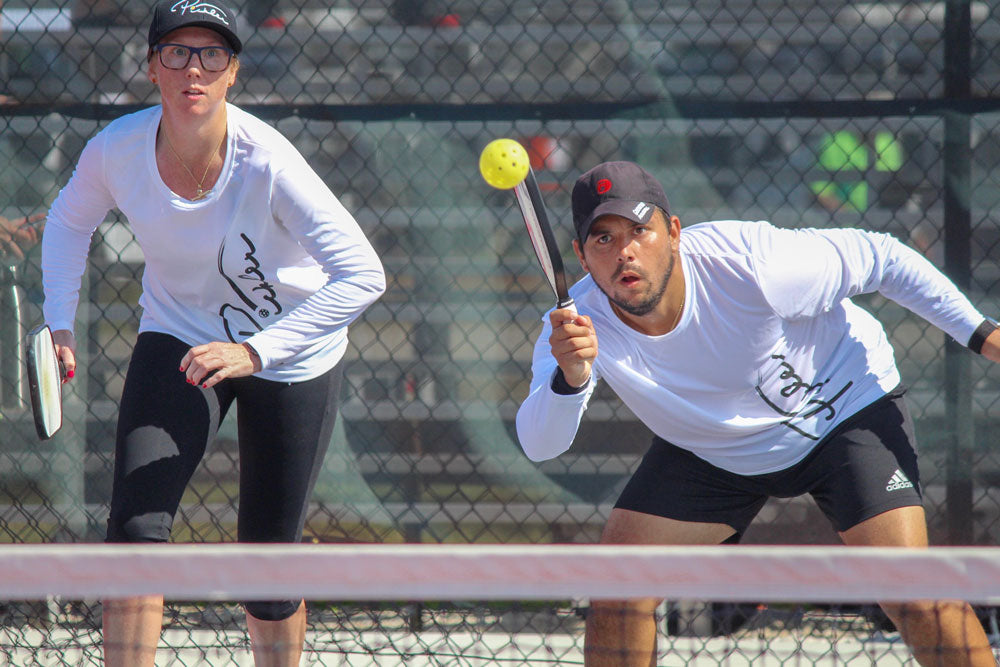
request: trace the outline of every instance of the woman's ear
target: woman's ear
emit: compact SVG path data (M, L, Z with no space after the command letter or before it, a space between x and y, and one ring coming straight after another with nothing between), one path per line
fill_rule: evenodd
M147 76L154 85L157 84L158 79L154 71L155 68L153 59L154 57L154 52L152 48L149 48L147 52Z

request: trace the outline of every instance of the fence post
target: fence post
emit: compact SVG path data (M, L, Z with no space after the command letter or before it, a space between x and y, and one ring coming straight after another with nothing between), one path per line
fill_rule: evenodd
M972 456L974 447L975 429L972 412L971 365L968 349L947 337L945 349L945 390L946 424L950 431L948 448L946 504L948 539L951 544L970 544L974 541L972 516L973 506ZM971 166L970 119L967 114L954 110L944 112L944 149L943 162L945 271L960 288L967 291L971 282ZM970 0L947 0L945 11L945 73L944 92L946 99L957 101L970 99L971 93L971 50L972 38Z

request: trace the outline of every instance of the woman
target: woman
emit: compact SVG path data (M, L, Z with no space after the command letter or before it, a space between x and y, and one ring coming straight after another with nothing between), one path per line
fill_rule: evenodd
M227 90L235 82L241 45L232 10L218 4L172 2L156 5L149 33L148 77L160 90L162 104L116 120L87 143L74 173L52 206L43 245L44 312L70 379L76 370L73 324L90 237L109 209L117 207L128 219L145 256L139 334L128 369L120 407L107 542L166 542L183 490L232 402L237 402L240 456L239 541L296 543L301 537L309 497L334 425L348 325L386 289L382 265L356 222L287 140L269 126L226 101ZM162 596L104 601L105 656L107 665L152 665L162 621ZM244 602L256 665L298 665L306 629L303 601Z

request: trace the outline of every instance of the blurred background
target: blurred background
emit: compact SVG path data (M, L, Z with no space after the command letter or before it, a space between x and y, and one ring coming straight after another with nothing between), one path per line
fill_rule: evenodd
M232 101L280 128L355 215L382 256L389 278L389 292L353 326L341 418L314 497L306 537L315 542L593 542L629 472L648 445L649 434L605 387L598 389L574 447L558 459L535 465L522 455L511 425L517 406L527 393L532 345L551 301L510 193L493 191L478 177L477 154L490 139L507 135L525 143L565 250L571 237L568 191L578 174L604 159L637 160L660 178L683 225L718 218L767 219L781 226L857 226L891 233L927 255L993 317L1000 313L1000 22L995 2L849 2L845 0L703 0L697 3L611 0L333 0L236 1L246 45ZM41 319L38 247L23 243L24 260L8 248L0 272L0 540L13 543L102 541L107 514L117 402L139 315L136 304L144 262L124 218L112 211L95 236L77 322L82 368L67 390L65 426L53 440L38 442L27 405L20 340ZM145 71L148 0L5 0L0 9L0 215L10 221L46 209L69 177L84 143L115 117L158 102ZM861 301L885 323L897 353L916 421L932 537L937 543L994 545L1000 537L1000 372L901 308L875 295ZM237 462L231 416L188 491L173 532L177 541L235 540ZM836 536L808 500L769 503L745 541L834 543ZM567 252L567 265L578 278L578 262Z

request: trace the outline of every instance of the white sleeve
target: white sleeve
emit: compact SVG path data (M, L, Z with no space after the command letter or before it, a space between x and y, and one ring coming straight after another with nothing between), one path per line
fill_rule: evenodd
M347 326L385 292L386 280L382 265L374 249L353 217L303 159L298 157L291 168L282 169L276 174L272 194L272 212L275 218L322 267L327 276L326 284L287 314L247 340L259 354L264 368L276 365L308 348L317 337Z
M788 319L813 316L829 310L846 298L866 293L878 292L922 317L964 345L984 318L963 293L939 270L920 254L887 234L854 229L804 230L779 229L766 225L769 230L761 229L753 251L760 285L768 301L779 315Z
M107 214L116 204L107 186L104 165L105 134L100 133L87 143L68 183L60 191L49 211L42 241L41 261L45 299L43 309L45 321L53 330L66 329L73 331L82 276L85 269L92 235Z
M539 461L553 458L569 449L576 435L580 422L597 382L596 365L586 388L575 394L557 394L552 388L552 381L558 366L548 343L551 327L546 314L543 328L535 344L532 363L532 378L528 396L520 406L516 416L516 431L522 448L529 459Z

